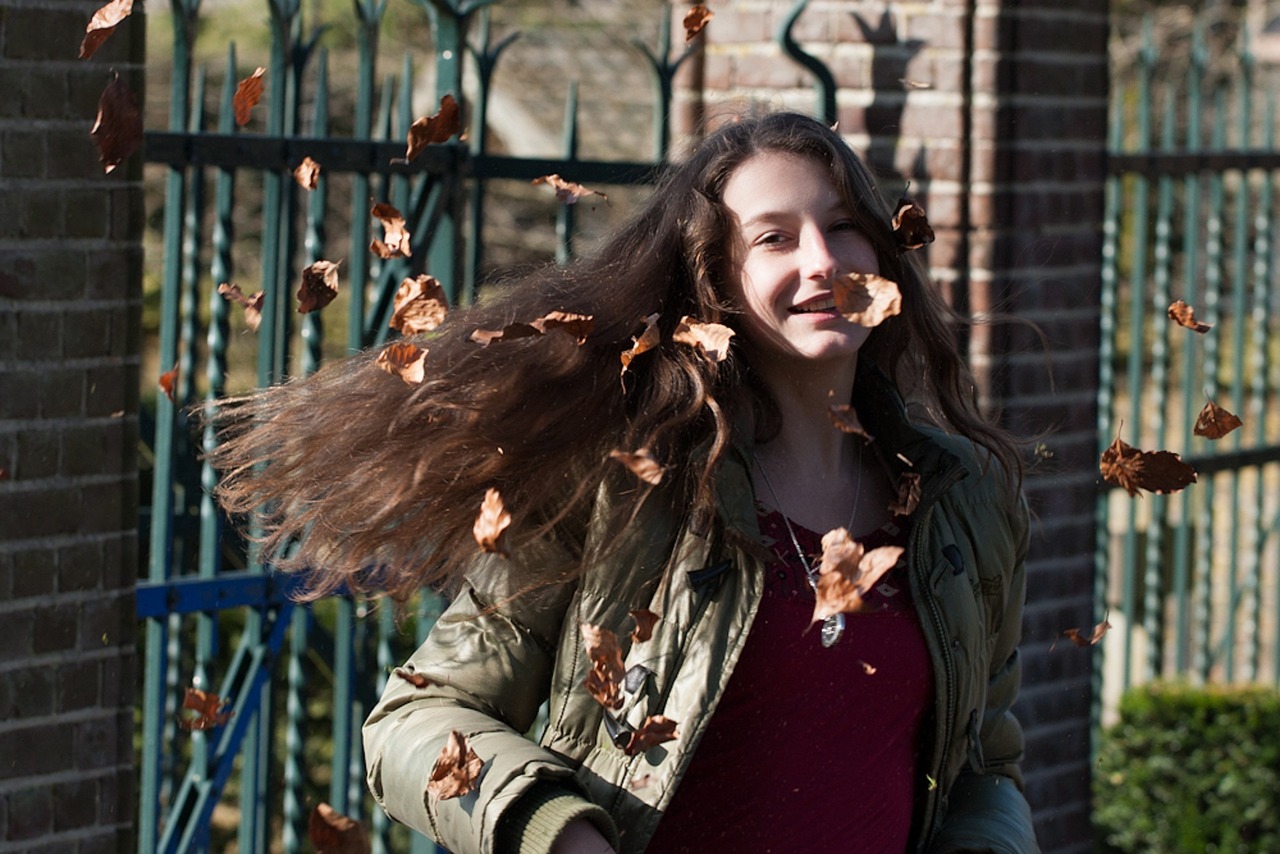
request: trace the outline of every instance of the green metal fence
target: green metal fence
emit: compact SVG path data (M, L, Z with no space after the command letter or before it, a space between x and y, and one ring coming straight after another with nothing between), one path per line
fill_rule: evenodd
M1174 36L1148 18L1139 34L1132 72L1113 83L1102 302L1099 452L1117 437L1142 450L1175 450L1198 471L1198 482L1177 494L1131 496L1111 487L1099 497L1099 594L1113 628L1102 645L1105 664L1102 682L1108 704L1133 683L1180 676L1197 682L1280 681L1280 583L1280 382L1276 200L1280 182L1280 154L1275 145L1275 69L1259 63L1245 29L1230 43L1213 43L1204 18ZM1193 434L1199 412L1209 399L1240 417L1244 426L1215 441ZM1212 329L1200 335L1169 320L1166 308L1180 298Z

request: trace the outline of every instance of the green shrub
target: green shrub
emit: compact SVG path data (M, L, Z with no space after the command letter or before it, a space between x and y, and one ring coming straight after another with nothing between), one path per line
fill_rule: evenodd
M1118 723L1103 734L1094 782L1094 817L1103 848L1110 851L1141 852L1280 852L1280 692L1260 687L1194 687L1178 684L1154 684L1130 690L1121 700Z

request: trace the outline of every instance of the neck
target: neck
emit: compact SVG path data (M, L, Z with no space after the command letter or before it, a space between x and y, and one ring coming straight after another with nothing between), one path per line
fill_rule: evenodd
M799 370L789 370L783 365L768 365L766 369L757 371L778 406L781 423L779 434L757 450L761 457L813 477L847 471L856 449L855 440L835 427L829 415L829 406L850 403L857 365L856 355L836 364L823 366L805 365Z

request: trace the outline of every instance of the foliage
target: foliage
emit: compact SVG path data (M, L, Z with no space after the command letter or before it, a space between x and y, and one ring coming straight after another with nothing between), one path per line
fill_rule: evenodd
M1280 851L1280 691L1261 687L1197 687L1173 683L1147 685L1131 690L1121 699L1118 722L1103 734L1094 784L1095 822L1104 851L1214 852L1219 851Z

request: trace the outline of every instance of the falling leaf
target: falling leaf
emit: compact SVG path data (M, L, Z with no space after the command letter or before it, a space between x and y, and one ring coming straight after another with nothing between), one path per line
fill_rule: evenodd
M297 184L308 191L314 191L317 187L321 169L320 164L307 155L303 160L293 171L293 176Z
M112 79L101 94L97 116L90 133L99 152L100 161L104 166L104 173L109 174L122 162L138 150L143 141L143 121L137 100L132 91L121 80L119 74L113 71Z
M370 215L380 220L383 227L385 240L373 239L369 248L383 260L395 257L411 257L410 233L405 227L405 221L398 209L388 203L377 203L372 206Z
M1178 491L1197 481L1197 473L1175 453L1163 450L1153 451L1141 451L1127 444L1118 437L1100 457L1100 472L1107 482L1123 488L1132 496L1137 495L1140 488L1154 493L1165 494Z
M868 551L843 528L836 528L822 537L823 550L816 590L816 600L812 622L816 622L838 613L858 611L866 594L884 573L896 565L905 549L898 546L884 546Z
M451 94L446 93L441 99L439 110L434 116L417 118L409 128L407 135L407 145L405 157L392 159L391 164L406 164L415 160L427 145L446 141L459 132L461 128L459 105Z
M405 342L392 342L383 348L374 363L387 372L398 376L409 385L421 384L425 378L425 359L428 353L427 349Z
M79 59L90 59L101 45L113 33L115 28L131 14L134 0L112 0L95 12L86 28L86 32L79 50Z
M1183 300L1179 299L1175 301L1168 307L1167 312L1169 318L1184 327L1192 330L1200 334L1205 334L1212 328L1211 324L1204 323L1196 320L1194 309Z
M235 283L220 283L216 291L225 298L242 306L244 310L244 314L246 325L251 331L257 331L261 322L261 313L266 294L262 290L251 296L246 296Z
M682 22L686 32L686 42L690 41L700 33L715 15L705 4L698 4L687 10Z
M1033 456L1038 461L1047 461L1055 458L1055 452L1044 443L1037 443L1033 450Z
M587 623L582 623L580 629L588 659L593 664L584 682L584 687L604 708L616 710L622 707L623 701L621 686L625 675L622 656L616 634L612 630Z
M870 664L859 659L858 662L866 675L873 675L877 672L877 668Z
M629 756L633 756L643 752L652 747L678 738L677 723L661 715L648 716L637 730L631 733L628 743L624 749L624 753Z
M299 303L297 313L307 313L321 309L330 304L337 295L339 289L338 276L339 262L332 262L321 260L313 263L304 269L297 295Z
M899 81L908 89L929 89L934 88L932 84L927 82L912 80L904 78L900 78Z
M475 329L469 339L485 347L496 341L506 341L535 336L558 330L574 337L579 345L584 344L593 328L593 320L592 316L560 311L553 311L529 323L516 322L506 325L500 330Z
M835 280L834 295L837 310L849 321L865 327L874 328L889 317L899 314L901 310L901 294L897 284L890 280L874 274L860 273L851 273Z
M186 731L205 730L225 725L234 712L225 709L230 704L215 694L194 688L186 687L178 725ZM184 712L195 713L189 715Z
M631 636L634 643L642 643L651 639L653 628L660 616L649 609L634 609L629 612L636 624Z
M428 793L438 800L446 800L463 796L473 791L484 763L468 744L464 735L453 729L437 757L430 776L427 788Z
M11 474L8 468L0 467L0 481L5 481L11 479Z
M937 780L930 775L926 774L927 787L930 792L934 791L937 787Z
M447 314L447 298L439 281L430 275L422 274L414 278L404 278L394 298L392 316L388 325L404 335L420 334L438 328Z
M1232 413L1209 400L1199 414L1193 429L1194 435L1213 440L1219 439L1243 425L1241 419Z
M896 515L907 516L914 512L919 503L921 496L921 475L914 472L902 472L899 477L897 485L897 494L895 499L889 506L890 512Z
M634 452L628 452L616 449L610 452L609 456L626 466L630 471L644 482L656 485L660 483L663 477L664 469L647 448L641 448Z
M497 489L488 488L473 527L474 538L484 552L506 556L505 533L512 521L511 515L505 508L500 494Z
M928 221L924 210L912 200L904 195L899 201L891 223L894 235L901 250L914 250L934 241L935 233Z
M660 316L657 312L644 318L645 327L639 336L633 337L631 347L620 354L621 366L621 371L624 375L635 357L656 347L660 342L660 332L657 326L657 322Z
M236 91L233 97L233 105L236 125L242 127L247 125L251 118L252 109L256 106L263 94L263 76L267 70L263 67L258 67L250 76L239 81Z
M392 671L393 675L401 678L418 688L425 688L435 683L422 674L402 668L397 668Z
M607 195L601 192L590 189L580 184L567 181L563 179L556 173L535 178L530 183L534 185L547 184L554 188L557 200L565 204L576 204L580 198L590 195L598 195L607 202Z
M1092 628L1087 635L1081 628L1069 628L1062 631L1060 636L1071 640L1076 646L1081 648L1097 644L1112 626L1106 619Z
M861 423L854 407L848 404L833 404L828 406L828 413L835 427L843 432L858 436L868 442L873 441L873 437L867 432Z
M647 773L632 778L627 784L627 788L632 791L648 788L656 781L654 775Z
M716 323L704 323L693 320L685 315L679 322L672 336L673 341L698 348L714 361L719 362L727 358L730 339L734 334L733 330L726 326Z
M371 844L367 830L362 823L339 813L326 803L321 802L313 809L308 820L308 836L316 854L370 854Z
M159 386L169 400L174 401L175 388L179 369L179 365L176 363L172 369L161 374L159 378Z

